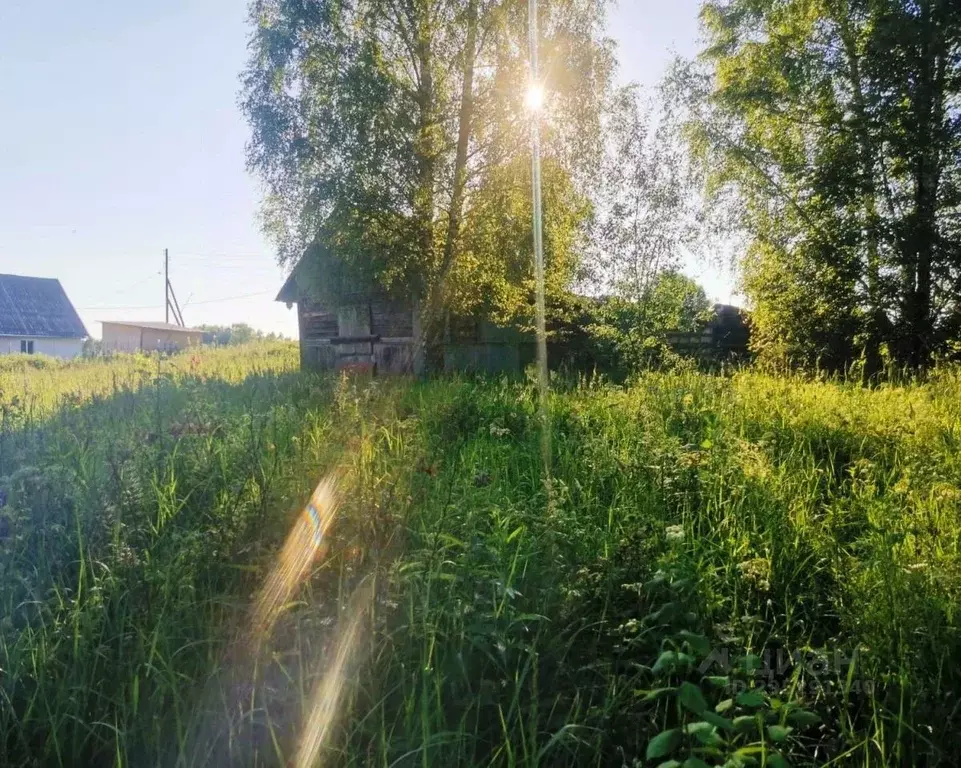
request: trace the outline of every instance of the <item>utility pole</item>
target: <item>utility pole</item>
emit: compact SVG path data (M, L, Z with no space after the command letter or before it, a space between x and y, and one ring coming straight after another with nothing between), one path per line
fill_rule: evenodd
M169 254L168 249L165 248L164 253L164 267L165 289L165 322L169 323L170 304L169 291L170 286L169 277Z
M164 254L165 301L165 322L169 324L171 311L173 310L174 319L176 324L184 328L185 326L181 310L169 277L169 251L165 247Z
M530 65L529 102L532 109L531 121L532 131L532 189L534 270L535 276L535 318L537 349L537 375L539 394L539 414L541 422L541 444L544 466L545 477L550 478L550 425L548 407L549 381L546 340L545 281L543 245L541 159L540 153L541 113L543 94L538 62L539 33L538 28L538 0L528 0L528 10ZM548 494L552 493L548 485Z

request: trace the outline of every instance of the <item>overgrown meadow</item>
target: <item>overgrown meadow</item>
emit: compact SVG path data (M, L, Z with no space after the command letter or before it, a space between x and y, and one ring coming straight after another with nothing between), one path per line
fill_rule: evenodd
M503 380L373 381L299 373L293 345L264 344L174 356L63 364L15 358L0 363L0 765L293 765L316 686L332 665L331 646L360 584L372 595L320 761L327 765L401 766L868 765L954 764L961 745L959 607L961 578L961 373L943 369L924 383L876 388L745 372L722 377L690 372L644 374L624 387L593 380L556 381L551 398L551 476L542 470L535 392L528 383ZM341 506L307 583L295 593L267 638L251 653L251 603L317 481L338 466L343 473Z

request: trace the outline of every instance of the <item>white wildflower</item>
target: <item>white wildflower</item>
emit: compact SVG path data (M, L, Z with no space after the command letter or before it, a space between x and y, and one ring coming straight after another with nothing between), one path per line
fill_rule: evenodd
M772 568L770 559L762 557L758 557L743 561L736 566L741 573L743 580L753 585L763 592L769 591L771 586L770 581Z

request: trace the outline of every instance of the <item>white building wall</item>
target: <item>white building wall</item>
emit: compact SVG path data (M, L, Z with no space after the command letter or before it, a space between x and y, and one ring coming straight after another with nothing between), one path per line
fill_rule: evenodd
M64 359L70 359L78 357L82 354L83 340L76 338L20 337L5 336L0 338L0 354L21 354L21 340L34 341L34 354L43 354Z

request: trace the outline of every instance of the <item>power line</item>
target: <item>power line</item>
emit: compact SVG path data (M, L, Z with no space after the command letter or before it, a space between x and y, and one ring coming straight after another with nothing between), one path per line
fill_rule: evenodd
M194 306L242 299L265 295L275 292L271 289L271 290L260 291L255 293L251 293L234 296L208 300L192 302L188 302L183 306Z
M280 269L275 270L269 267L261 266L250 266L239 264L217 264L209 263L201 265L187 263L192 269L215 270L229 270L242 271L246 273L257 274L280 274Z
M155 272L142 279L124 288L118 289L111 293L119 293L128 291L139 286L156 277L159 277L160 273L159 272Z
M176 253L177 259L192 259L208 261L219 260L219 261L253 263L268 263L277 265L273 258L266 255L246 254L207 254L185 253Z
M224 302L254 297L273 293L273 289L258 292L206 300L198 301L189 301L185 302L184 307ZM125 310L148 309L154 309L160 306L159 304L153 304L151 305L129 306L91 306L77 308L84 311L101 310Z
M149 309L155 309L159 307L159 304L153 304L151 305L127 306L89 306L76 308L82 311L105 310L126 310Z
M160 272L155 272L141 279L126 287L112 290L100 295L101 299L113 296L119 293L124 293L137 287L148 281L160 276Z

